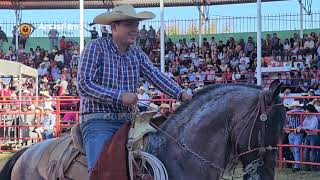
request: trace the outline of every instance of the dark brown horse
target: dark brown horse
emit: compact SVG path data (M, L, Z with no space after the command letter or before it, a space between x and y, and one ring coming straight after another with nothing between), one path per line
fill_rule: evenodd
M278 80L271 84L269 91L264 91L255 86L238 84L220 85L212 85L200 91L194 96L193 100L183 105L170 115L165 123L160 128L171 136L170 138L162 132L155 133L148 136L150 144L146 147L146 151L154 155L160 159L166 167L169 174L169 178L173 180L203 180L220 179L227 166L232 160L236 159L242 162L243 166L248 172L243 178L247 180L270 180L274 179L275 160L276 152L272 147L276 147L281 131L285 117L285 111L278 96L282 85ZM43 174L39 173L36 161L37 157L44 153L48 144L53 143L55 140L47 141L36 144L37 148L30 148L24 152L19 152L11 158L0 174L0 180L11 179L18 180L18 177L29 177L24 180L47 179ZM29 163L28 166L22 166L21 163ZM29 157L24 157L26 153ZM16 160L18 165L15 165Z

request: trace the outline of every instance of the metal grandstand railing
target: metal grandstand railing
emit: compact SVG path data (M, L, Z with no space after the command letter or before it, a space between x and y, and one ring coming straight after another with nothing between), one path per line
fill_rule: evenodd
M256 17L244 16L210 16L206 25L205 34L235 33L250 32L256 32ZM300 26L299 13L283 13L285 14L266 15L262 17L263 22L262 27L262 31L276 31L299 30ZM49 21L45 22L37 21L29 21L27 22L33 24L36 28L31 37L47 37L49 31L53 25L57 28L61 36L64 35L67 37L79 37L79 22L75 21ZM198 33L198 19L173 19L165 21L165 30L167 35L194 35ZM304 13L304 29L316 29L320 27L320 12L313 12L309 15ZM11 31L16 22L10 21L2 20L4 21L0 21L0 25L7 34L7 36L12 37ZM144 25L148 28L151 24L157 31L160 25L160 20L151 20L140 24L140 26ZM90 37L90 32L85 32L85 37ZM88 24L91 22L86 22L86 28L90 29ZM96 25L98 31L100 27Z

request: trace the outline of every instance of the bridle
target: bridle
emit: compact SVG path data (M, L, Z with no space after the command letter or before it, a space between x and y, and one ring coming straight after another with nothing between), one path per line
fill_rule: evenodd
M267 151L278 150L278 147L266 146L265 141L266 130L267 126L266 123L268 119L268 115L274 106L282 106L282 103L276 104L273 100L270 105L266 105L266 95L271 91L259 91L259 97L258 102L255 108L250 115L244 127L241 126L247 118L244 117L251 111L249 111L241 118L237 120L235 126L231 128L233 130L240 127L243 129L238 136L234 138L235 143L235 152L237 155L233 161L237 160L243 156L254 153L254 152L258 152L257 159L251 161L244 169L244 173L240 176L244 176L245 174L249 174L253 176L258 176L257 171L258 168L264 165L264 161L265 155ZM251 119L253 119L253 123L251 127L248 142L248 146L246 151L238 154L237 146L242 135L245 130L248 126ZM253 131L256 126L258 119L260 123L259 132L259 147L252 149L251 144Z
M235 157L234 162L238 160L241 157L252 153L258 151L258 155L256 159L252 161L244 168L244 172L240 175L236 176L233 174L229 175L233 178L239 178L244 176L247 174L254 175L258 175L257 172L258 168L264 165L264 156L267 151L277 150L277 147L267 146L266 147L265 143L266 121L268 120L268 115L274 106L283 105L281 104L276 104L273 102L268 106L266 106L265 99L266 95L270 91L260 91L259 96L258 103L256 107L252 112L249 117L249 119L245 118L250 111L244 114L237 122L229 131L231 131L237 128L241 127L241 124L246 123L239 135L236 139L235 142L236 151L237 155ZM223 174L226 170L226 168L221 167L212 161L209 160L203 156L199 153L197 153L190 148L185 144L172 136L150 121L150 124L154 126L158 131L162 133L168 138L175 144L182 149L182 150L191 154L195 157L201 162L208 166L216 169L220 171L220 178L223 179ZM254 121L252 125L248 142L248 146L247 151L240 153L237 152L237 146L240 139L244 131L248 127L250 120L254 117ZM260 140L259 147L252 149L251 147L251 143L253 130L258 120L258 116L261 123L259 136ZM164 117L168 117L166 115L160 112ZM147 104L144 105L154 108ZM243 121L247 120L247 122Z

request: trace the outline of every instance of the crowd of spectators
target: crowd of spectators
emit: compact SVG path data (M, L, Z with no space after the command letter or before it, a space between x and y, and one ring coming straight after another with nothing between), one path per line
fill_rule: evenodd
M245 39L236 39L231 36L225 40L217 40L213 36L209 38L203 38L201 44L194 38L189 39L183 38L175 42L167 36L165 39L165 66L166 74L179 82L181 86L190 94L192 94L207 85L215 83L227 83L240 82L255 83L255 76L254 74L257 62L256 41L252 36ZM51 102L53 96L78 96L76 88L76 78L78 69L79 53L79 47L78 43L71 40L64 36L60 36L58 31L52 27L48 34L48 42L50 45L50 49L45 49L39 46L34 47L29 49L25 49L26 39L19 37L19 46L15 48L15 41L9 42L5 32L0 29L0 59L13 61L17 61L38 70L39 76L39 82L38 86L40 95L41 94ZM263 66L266 67L285 62L291 62L293 67L295 66L297 70L278 74L276 78L280 79L293 92L308 92L311 88L316 92L320 92L319 80L320 74L318 70L320 66L320 34L312 32L310 35L304 35L302 39L295 33L284 39L280 39L276 33L266 35L262 40L262 44ZM21 78L21 88L17 78L5 77L0 79L0 97L2 100L11 99L17 99L21 90L23 96L27 97L36 95L35 89L36 89L35 79L25 78ZM155 66L160 68L160 40L159 33L151 25L148 30L143 26L139 34L136 44L143 49ZM160 97L161 93L147 82L141 78L139 92L139 99L155 99ZM92 40L101 37L107 37L111 36L105 26L102 26L100 34L95 28L86 30L90 32ZM168 105L159 103L151 103L154 108L164 108ZM146 103L140 103L139 106L142 111L147 109ZM10 43L10 47L6 50L2 49L4 43ZM52 103L48 105L43 104L42 108L55 107ZM25 103L26 108L30 108L31 104ZM74 114L69 115L74 119ZM15 36L15 30L11 31Z

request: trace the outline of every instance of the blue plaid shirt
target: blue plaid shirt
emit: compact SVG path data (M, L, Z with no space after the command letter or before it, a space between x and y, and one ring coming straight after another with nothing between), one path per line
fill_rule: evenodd
M301 127L301 123L302 121L300 117L300 114L297 114L293 115L288 115L287 118L287 123L289 126L289 128L294 129L299 128L297 127ZM295 113L304 112L304 111L298 109L294 109L287 112Z
M113 38L99 38L87 44L80 58L78 75L77 80L78 84L77 85L81 100L80 113L82 114L102 112L113 113L131 112L132 108L127 107L122 104L120 96L123 92L128 92L137 93L139 77L141 76L163 92L179 100L183 91L179 85L173 80L159 71L158 69L153 66L148 57L141 49L133 45L130 46L126 52L121 54L118 47L112 39Z

